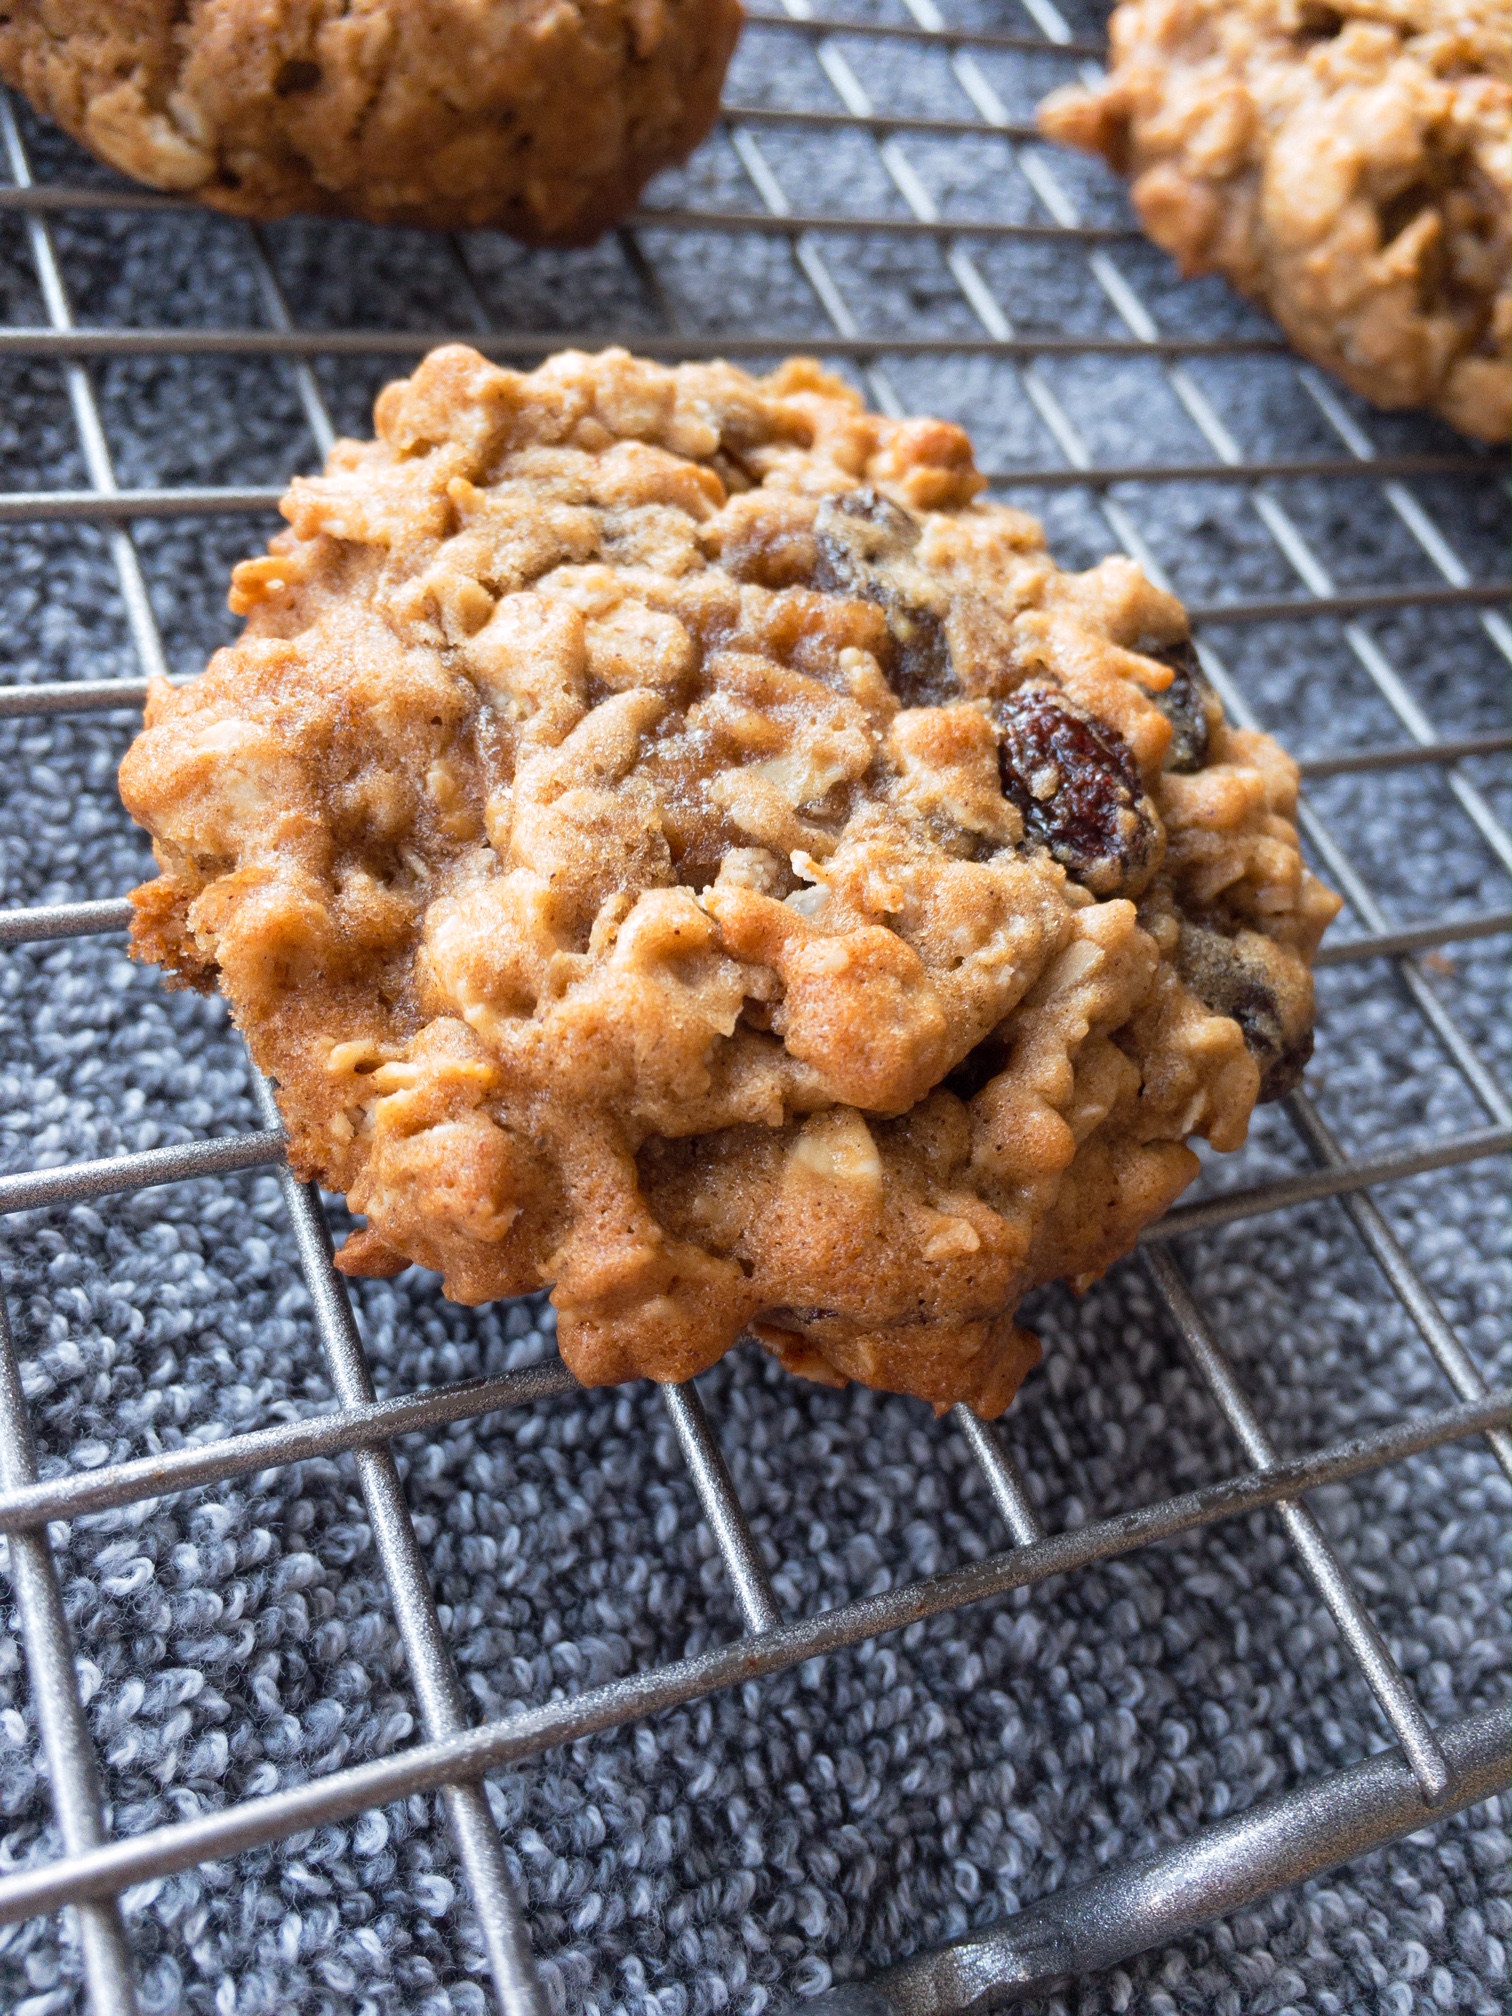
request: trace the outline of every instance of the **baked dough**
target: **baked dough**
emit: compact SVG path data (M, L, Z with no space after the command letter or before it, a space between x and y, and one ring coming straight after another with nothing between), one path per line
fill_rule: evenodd
M1509 432L1509 9L1503 0L1126 0L1110 19L1110 74L1097 88L1068 87L1044 101L1039 120L1050 137L1099 153L1132 180L1132 200L1148 233L1190 273L1220 272L1274 315L1297 348L1383 408L1432 407L1464 432L1494 442Z
M1236 1148L1255 1102L1294 1084L1312 1044L1311 954L1337 903L1303 868L1292 823L1298 772L1268 736L1228 727L1199 667L1181 606L1121 558L1076 575L1058 571L1032 518L989 503L959 427L878 416L809 360L758 381L722 363L665 369L618 352L561 355L525 376L450 346L379 397L374 443L338 443L323 477L293 482L270 552L235 569L231 602L246 631L183 689L158 681L120 777L125 804L152 835L160 876L134 893L133 949L179 983L223 990L260 1066L276 1080L293 1162L367 1217L338 1258L350 1274L439 1269L447 1295L471 1304L552 1284L562 1353L584 1383L693 1376L750 1328L794 1371L1001 1411L1038 1353L1012 1312L1032 1283L1095 1278L1196 1174L1189 1136Z
M742 16L738 0L10 0L0 11L0 75L110 165L156 188L187 193L219 209L262 219L309 211L445 229L499 225L528 242L587 243L632 206L649 176L684 158L709 130Z

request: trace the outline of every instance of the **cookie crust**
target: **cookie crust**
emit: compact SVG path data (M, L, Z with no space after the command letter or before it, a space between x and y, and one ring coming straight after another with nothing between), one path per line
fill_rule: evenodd
M0 12L0 75L110 165L156 188L186 193L220 210L266 219L303 211L446 229L499 226L530 243L588 243L631 207L649 176L686 157L710 129L742 16L735 0L328 0L14 0Z
M156 682L119 781L162 872L134 894L133 950L180 984L221 989L280 1098L293 1160L368 1219L338 1257L348 1273L388 1273L417 1260L467 1303L553 1286L562 1352L585 1383L691 1377L750 1328L796 1372L1000 1411L1039 1354L1012 1312L1033 1283L1096 1277L1196 1173L1189 1136L1237 1147L1255 1101L1292 1083L1312 1041L1311 955L1337 903L1302 866L1293 825L1297 770L1268 736L1228 727L1194 659L1181 606L1120 558L1076 576L1056 569L1033 519L982 501L968 439L952 424L880 417L805 359L759 381L721 363L665 369L618 352L561 355L525 376L452 346L380 396L374 443L340 442L321 478L294 481L270 552L236 568L231 599L246 632L186 688Z
M1051 138L1095 152L1132 179L1132 198L1147 232L1190 273L1220 272L1274 315L1296 348L1383 408L1431 407L1467 434L1503 442L1509 432L1509 11L1505 0L1123 0L1110 19L1110 73L1097 88L1068 87L1043 102L1039 123Z

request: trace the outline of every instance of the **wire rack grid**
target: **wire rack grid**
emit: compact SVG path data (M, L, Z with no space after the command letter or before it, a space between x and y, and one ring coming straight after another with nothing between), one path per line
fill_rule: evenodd
M503 2010L544 2016L545 1998L483 1781L489 1772L948 1612L1243 1515L1269 1511L1376 1702L1392 1748L889 1970L835 1996L879 2011L952 2012L1110 1964L1332 1863L1489 1796L1507 1781L1504 1709L1434 1725L1304 1494L1475 1436L1508 1470L1507 1391L1492 1388L1374 1193L1411 1177L1506 1154L1509 1105L1496 1071L1461 1027L1422 956L1507 935L1507 908L1454 906L1425 922L1398 925L1319 802L1329 779L1424 775L1501 873L1510 865L1504 807L1490 768L1509 746L1504 729L1441 735L1391 641L1390 618L1471 624L1491 664L1511 649L1503 583L1477 578L1458 548L1459 510L1495 465L1447 437L1376 423L1311 369L1285 360L1268 325L1213 295L1202 335L1159 313L1167 277L1094 175L1033 145L1032 97L1098 56L1048 0L1023 0L1024 18L946 21L932 0L830 20L791 0L783 14L752 13L746 48L777 53L736 63L717 143L617 236L641 312L564 329L517 325L490 309L486 241L448 242L450 320L350 326L296 316L269 237L237 226L248 320L147 326L77 316L57 232L91 215L176 217L185 206L113 183L73 157L61 175L37 175L23 115L0 107L8 177L0 203L21 230L42 317L0 328L0 354L60 373L82 482L0 493L0 524L100 526L138 674L0 686L0 717L109 713L140 704L147 677L173 670L143 561L144 528L267 512L282 485L120 484L98 374L104 360L250 356L286 373L316 452L331 447L344 382L458 335L511 362L619 338L650 354L767 358L808 347L852 370L884 411L952 405L975 429L1006 408L1028 420L986 446L998 489L1027 496L1092 550L1122 549L1169 582L1166 505L1221 487L1263 561L1250 594L1188 597L1204 662L1235 720L1256 718L1231 659L1247 635L1284 636L1294 655L1362 674L1397 734L1311 757L1301 830L1319 866L1348 899L1351 929L1322 955L1405 1008L1463 1086L1472 1122L1367 1153L1348 1145L1305 1091L1285 1111L1309 1166L1206 1190L1147 1233L1140 1262L1243 1462L1236 1474L1051 1533L1003 1436L960 1408L935 1433L963 1438L1012 1544L979 1559L802 1616L787 1615L697 1389L666 1387L660 1397L745 1625L742 1636L482 1724L471 1722L392 1447L396 1437L544 1404L574 1388L560 1360L379 1399L318 1196L289 1173L270 1088L259 1083L260 1129L0 1175L0 1213L25 1213L251 1169L276 1170L335 1405L130 1460L38 1471L16 1342L0 1310L0 1517L62 1854L0 1871L0 1922L72 1908L89 2006L101 2016L140 2006L119 1899L131 1887L426 1793L442 1800ZM49 1527L333 1455L351 1458L407 1661L422 1733L413 1746L131 1835L111 1831L65 1615ZM1176 1258L1177 1240L1333 1199L1454 1397L1283 1457ZM1280 374L1313 428L1297 453L1252 455L1225 397L1250 372ZM83 897L0 914L0 941L15 946L122 930L126 903ZM1382 570L1342 541L1327 498L1363 481L1416 564ZM1142 441L1136 401L1151 383L1182 420L1195 452L1108 459L1103 440ZM1004 179L1002 215L963 211L954 164L988 148ZM1136 410L1113 436L1086 394L1089 372L1124 374ZM711 239L734 244L743 293L712 300L696 269ZM885 306L870 327L857 298Z

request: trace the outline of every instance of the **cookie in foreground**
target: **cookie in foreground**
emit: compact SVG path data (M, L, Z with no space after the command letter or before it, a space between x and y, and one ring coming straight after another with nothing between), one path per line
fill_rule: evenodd
M1123 0L1111 17L1109 75L1096 87L1068 86L1041 105L1040 124L1051 137L1101 154L1132 181L1132 197L1145 229L1190 274L1218 271L1273 313L1296 348L1383 408L1430 407L1468 434L1503 442L1509 432L1509 11L1505 0Z
M281 0L12 0L0 12L0 76L111 166L158 189L182 192L220 210L263 219L305 211L448 229L497 225L530 242L588 243L631 207L651 174L686 157L710 129L741 20L740 0L385 0L336 7Z
M760 380L720 363L665 369L618 352L560 355L526 376L452 346L381 394L374 443L345 442L283 501L290 528L233 575L244 635L185 688L155 682L120 784L162 871L134 894L133 949L181 984L221 989L279 1098L294 1163L367 1218L338 1259L354 1275L425 1265L464 1303L553 1287L563 1357L585 1383L691 1377L750 1329L795 1372L1000 1412L1039 1353L1013 1312L1033 1284L1098 1276L1197 1173L1190 1137L1238 1147L1255 1104L1294 1085L1312 1045L1311 955L1338 902L1303 868L1293 824L1298 772L1269 736L1228 726L1195 657L1182 607L1124 559L1062 573L1027 515L983 501L968 439L955 425L870 414L844 384L801 358Z

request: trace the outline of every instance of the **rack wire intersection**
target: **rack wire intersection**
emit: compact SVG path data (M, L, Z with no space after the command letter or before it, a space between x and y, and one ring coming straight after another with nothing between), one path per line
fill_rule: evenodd
M1314 1167L1179 1206L1145 1238L1142 1264L1244 1462L1231 1479L1049 1535L1000 1436L962 1407L935 1432L964 1437L1012 1544L983 1560L799 1619L786 1618L695 1386L664 1388L668 1418L746 1625L740 1640L483 1725L470 1725L390 1443L405 1433L545 1403L575 1386L561 1361L378 1401L318 1193L287 1171L276 1107L260 1083L261 1130L0 1177L0 1215L262 1167L277 1172L336 1403L332 1409L128 1462L38 1478L16 1346L0 1308L0 1518L64 1855L0 1874L0 1922L72 1907L94 2016L125 2016L139 2005L118 1899L129 1886L425 1791L441 1796L484 1937L499 2005L512 2016L545 2016L545 2001L482 1782L489 1770L981 1600L1245 1513L1269 1508L1375 1698L1394 1748L961 1940L831 1996L859 2016L946 2016L1112 1962L1494 1792L1507 1783L1506 1711L1434 1728L1304 1498L1308 1491L1473 1435L1509 1469L1508 1392L1491 1390L1373 1198L1379 1185L1507 1153L1507 1094L1425 977L1420 954L1508 932L1507 908L1395 927L1341 843L1309 802L1302 832L1359 927L1324 962L1382 961L1483 1112L1483 1123L1421 1146L1360 1158L1344 1151L1305 1091L1292 1095L1288 1116ZM1331 454L1248 460L1194 364L1278 351L1264 329L1196 339L1163 328L1119 257L1128 225L1084 219L1061 169L1006 106L980 57L1023 57L1038 80L1094 57L1048 0L1025 0L1023 32L946 23L932 0L832 21L791 0L783 13L753 13L751 30L791 41L829 104L727 104L721 130L747 181L738 206L663 205L636 213L619 240L661 325L625 338L653 355L770 355L797 346L849 361L884 410L905 410L893 372L935 352L1007 363L1062 459L999 469L996 482L1094 497L1110 540L1164 578L1119 485L1237 485L1297 584L1293 594L1196 608L1201 654L1234 719L1253 718L1212 637L1220 624L1341 621L1345 646L1401 724L1397 742L1313 758L1307 777L1434 767L1498 865L1509 865L1506 824L1466 764L1507 751L1506 733L1440 737L1366 618L1392 611L1453 607L1477 613L1492 652L1508 655L1504 583L1475 581L1413 483L1483 476L1488 458L1470 451L1379 453L1345 401L1305 366L1298 376L1337 444ZM420 1706L423 1740L406 1750L126 1839L110 1837L47 1532L49 1524L339 1452L352 1454ZM280 491L263 486L121 488L91 364L107 357L247 353L284 360L320 454L336 436L315 360L414 353L454 335L515 360L613 339L614 331L494 329L463 243L454 242L460 326L432 331L297 327L261 233L245 231L262 324L243 328L83 328L74 319L52 220L93 210L172 214L187 206L121 185L37 180L14 108L1 103L0 130L10 179L0 205L22 221L46 324L0 328L0 358L53 359L62 374L88 488L0 492L0 523L91 522L104 530L140 677L0 687L0 717L131 708L169 667L131 528L140 521L267 511ZM1175 1238L1319 1198L1335 1198L1445 1377L1453 1402L1283 1461L1177 1263ZM653 246L693 229L781 243L828 327L819 334L682 327ZM1155 359L1212 459L1101 464L1045 362L1092 356ZM938 243L966 323L939 334L860 329L825 251L845 234ZM1436 577L1419 585L1336 582L1276 484L1373 481ZM1113 333L1017 326L980 263L1003 240L1040 246L1088 277L1119 326ZM797 208L763 137L777 130L837 136L867 146L896 200L856 211ZM1008 144L1039 209L1017 220L943 215L909 146L986 140ZM860 43L943 56L958 103L947 115L878 107L848 53ZM81 898L0 915L0 944L17 945L124 929L126 903Z

